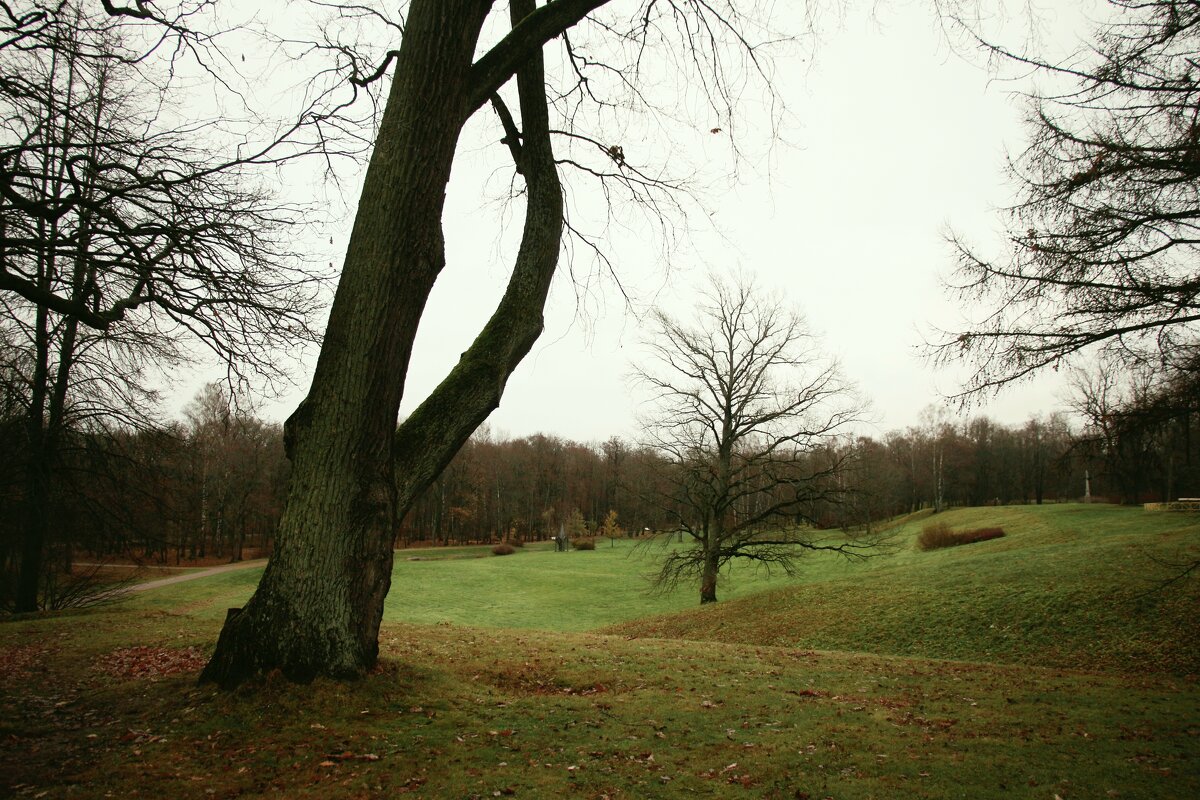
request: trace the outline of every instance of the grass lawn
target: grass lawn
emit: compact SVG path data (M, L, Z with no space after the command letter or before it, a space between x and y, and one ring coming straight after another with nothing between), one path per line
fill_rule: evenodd
M698 604L699 586L683 586L671 595L653 595L648 577L653 571L654 559L663 546L649 541L599 540L595 551L555 552L551 543L543 542L517 549L512 556L492 557L490 546L396 551L392 588L385 607L385 619L426 624L449 623L504 628L568 631L585 631L667 610L689 609ZM255 589L262 569L248 569L183 584L168 593L148 592L134 602L134 606L223 620L228 607L241 606ZM723 597L739 597L791 582L779 572L769 575L752 567L736 566L728 576Z
M893 553L856 564L830 559L814 559L801 570L794 585L687 612L634 620L604 630L617 634L793 646L954 659L1133 672L1145 670L1200 674L1200 580L1192 577L1163 588L1161 584L1179 573L1177 564L1200 559L1200 517L1190 514L1145 512L1139 508L1068 504L954 510L939 517L957 530L998 525L1006 530L1005 538L924 553L912 546L926 520L916 520L896 531Z
M19 797L606 798L736 797L741 798L1187 798L1200 796L1200 692L1195 673L1196 578L1151 593L1166 557L1195 556L1200 537L1195 515L1146 515L1135 509L1057 506L966 510L944 515L955 528L998 523L1009 533L1003 539L925 554L911 548L921 522L898 529L894 553L860 565L815 558L793 580L765 582L750 571L736 573L716 607L694 608L696 591L648 599L641 579L649 564L639 553L602 543L595 552L559 553L528 548L512 556L398 562L376 672L356 683L297 686L271 678L232 694L194 686L195 674L215 642L225 607L244 601L257 577L253 569L156 589L119 606L0 623L0 793Z

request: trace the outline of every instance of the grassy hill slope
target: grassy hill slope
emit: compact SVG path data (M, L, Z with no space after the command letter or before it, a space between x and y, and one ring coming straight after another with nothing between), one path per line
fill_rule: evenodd
M235 693L194 686L197 672L216 640L220 622L210 618L117 607L0 623L0 795L54 800L79 797L270 798L637 798L687 797L868 800L891 798L1152 799L1200 796L1200 769L1195 750L1200 701L1195 682L1164 675L1127 676L766 647L433 625L384 624L379 668L360 682L295 685L271 677Z
M384 619L419 624L462 624L496 628L585 632L599 630L623 636L675 638L1120 671L1153 670L1200 674L1200 628L1195 622L1200 602L1200 576L1193 575L1163 588L1159 585L1180 570L1172 565L1200 558L1200 516L1103 505L1070 504L952 510L937 517L957 529L1001 525L1008 535L1001 539L933 552L917 551L914 541L930 517L918 516L895 528L889 549L861 563L821 554L803 560L797 576L766 575L743 563L722 575L718 605L699 608L697 586L683 584L671 595L650 595L648 579L660 546L602 542L595 552L555 553L544 543L498 559L485 547L398 552ZM131 601L133 606L221 621L228 607L244 604L259 579L259 569L218 575L145 594Z
M196 675L216 642L225 606L245 601L258 576L252 569L159 588L117 606L7 620L0 630L0 797L314 798L425 797L733 798L879 800L886 798L1177 798L1200 796L1200 695L1195 678L1163 673L1196 670L1196 578L1154 589L1171 571L1156 561L1196 558L1200 538L1196 517L1107 507L1056 506L953 511L941 518L957 527L1000 524L1009 531L1004 539L928 554L911 548L922 521L898 527L894 551L861 564L813 557L790 582L772 581L743 568L726 577L718 605L699 609L690 586L666 600L644 594L653 551L632 549L560 554L532 549L514 556L401 562L381 637L381 664L363 681L296 686L271 676L234 693L195 686ZM667 605L676 612L613 627L622 636L571 632ZM1100 667L1112 672L1061 670L1029 664ZM407 614L432 625L395 620ZM565 630L527 630L531 623Z
M1148 669L1184 673L1200 673L1200 627L1195 622L1200 603L1200 582L1194 575L1163 587L1161 583L1180 572L1176 564L1200 558L1200 519L1196 515L1146 512L1138 508L1072 504L953 510L937 518L957 529L1001 525L1007 533L1003 539L930 552L917 551L914 541L928 519L914 520L896 530L893 552L856 565L819 559L802 569L798 584L682 612L625 622L605 629L613 634L842 650L992 662L1125 671Z

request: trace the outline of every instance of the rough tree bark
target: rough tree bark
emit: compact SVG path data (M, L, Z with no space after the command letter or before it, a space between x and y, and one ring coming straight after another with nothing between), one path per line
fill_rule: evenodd
M287 423L287 445L293 468L287 504L276 539L276 549L256 593L242 610L232 610L201 681L231 687L260 672L277 669L292 680L359 676L376 662L384 599L390 586L394 520L435 477L499 401L508 377L541 333L543 308L561 247L563 201L550 143L541 49L544 41L603 2L558 2L535 10L535 0L512 0L513 32L477 62L472 59L491 0L413 0L393 80L310 393ZM527 207L522 240L508 288L491 319L446 379L397 431L396 419L417 327L433 284L445 261L440 219L456 144L466 119L516 71L523 129L515 155L527 186Z
M717 584L720 565L720 555L718 549L714 547L709 547L707 540L704 544L705 550L703 560L700 593L700 600L701 604L713 603L717 602Z

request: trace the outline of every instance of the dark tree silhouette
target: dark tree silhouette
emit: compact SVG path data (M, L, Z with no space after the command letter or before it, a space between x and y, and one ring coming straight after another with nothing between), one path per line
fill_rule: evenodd
M721 73L732 51L754 70L755 49L738 28L756 2L677 0L631 3L603 18L588 18L608 0L512 0L508 32L489 46L482 39L494 0L413 0L404 9L401 44L373 70L352 58L354 81L366 82L392 69L391 81L324 341L309 394L287 423L287 445L293 467L289 495L272 559L254 596L243 609L231 611L202 680L229 686L276 667L291 679L358 676L376 662L384 598L389 590L396 522L499 402L508 378L542 331L542 311L559 257L566 220L559 169L583 169L614 192L628 193L657 210L674 185L656 172L641 172L622 145L581 131L588 102L607 115L622 109L595 92L606 81L627 88L639 102L652 83L641 76L645 48L670 43L681 75L703 70L714 113L728 117L728 92L736 91ZM432 287L446 261L442 225L445 190L463 125L487 103L495 110L524 188L525 221L507 290L477 338L434 392L396 429L414 338ZM548 89L542 54L545 44L559 38L568 84ZM586 18L588 34L629 59L615 69L570 36ZM515 75L518 99L515 115L500 91ZM581 156L556 158L552 136ZM550 128L550 107L569 115L562 127ZM347 51L331 39L330 48L342 56Z
M651 388L654 409L647 424L651 444L671 460L675 477L667 507L676 511L678 527L690 537L693 547L670 551L664 558L658 580L662 586L673 586L683 577L699 578L701 603L716 602L719 569L736 557L792 571L795 558L806 551L826 550L859 555L866 544L823 535L811 524L817 522L815 509L845 493L844 475L852 449L832 445L861 414L861 406L833 362L823 357L801 318L777 301L756 297L751 283L728 284L716 278L691 324L682 323L659 311L654 317L651 364L639 370L639 379Z
M1112 21L1095 31L1091 51L1054 62L1008 50L977 38L977 43L1002 60L1031 68L1065 90L1031 96L1028 147L1010 166L1021 193L1021 201L1007 211L1008 251L992 259L955 237L959 266L951 287L968 302L981 302L988 312L979 322L947 335L937 344L936 357L943 362L966 360L976 367L964 394L990 391L1093 347L1105 350L1114 364L1145 363L1173 368L1195 363L1197 323L1200 319L1200 120L1200 5L1176 0L1109 0Z
M254 167L277 161L273 142L249 153L239 140L228 152L216 152L202 122L184 123L173 110L181 91L174 77L192 36L179 26L191 12L149 23L159 33L146 39L142 17L125 12L111 16L80 2L64 2L22 15L9 14L12 29L0 48L0 341L5 385L20 397L23 436L10 456L22 464L24 475L22 528L15 608L24 611L37 609L46 543L65 534L53 514L63 438L68 429L145 423L153 414L155 394L147 389L149 378L192 357L195 344L206 346L227 364L234 379L246 369L277 376L276 347L316 339L308 321L316 306L318 277L290 244L303 210L277 201L252 180Z

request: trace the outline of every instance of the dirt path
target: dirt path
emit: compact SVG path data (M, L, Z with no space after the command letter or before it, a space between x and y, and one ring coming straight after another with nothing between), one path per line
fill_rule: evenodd
M204 569L204 567L188 566L168 566L156 564L143 565L135 564L100 562L88 562L72 561L72 567L126 568L134 569L146 566L157 571L165 571L186 572L190 570L195 570Z
M217 574L232 571L264 566L268 561L264 558L221 565L184 574L154 580L126 587L125 592L140 592L186 581L208 577Z

